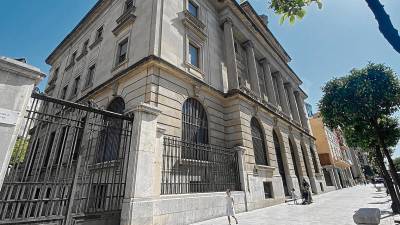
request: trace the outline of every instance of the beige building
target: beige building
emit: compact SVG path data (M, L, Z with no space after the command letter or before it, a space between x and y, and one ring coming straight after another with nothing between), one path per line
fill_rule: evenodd
M353 158L354 150L348 147L342 133L339 129L332 130L325 126L322 120L320 113L316 113L310 120L311 128L316 140L316 144L318 153L325 177L328 190L339 189L356 185L354 180L355 176L353 171L359 168L359 163Z
M314 194L325 191L325 181L316 151L315 139L310 133L303 100L308 97L300 87L302 81L289 66L290 58L268 27L248 2L239 5L235 0L185 0L175 1L153 0L100 0L50 55L46 61L52 68L46 92L51 97L89 105L127 115L134 115L126 176L122 201L111 202L115 189L110 183L111 176L92 187L76 187L77 196L85 190L90 194L79 199L94 210L66 216L77 224L105 224L138 225L163 224L188 224L225 214L224 198L226 189L231 189L235 198L236 211L241 212L283 203L293 187L299 193L302 180L308 180ZM114 167L116 158L110 151L116 146L121 146L114 135L111 143L98 141L97 160L91 165L92 156L85 160L89 172L97 166ZM107 123L116 124L115 120L106 119L113 115L108 113L103 118ZM79 121L94 125L88 116ZM73 204L68 213L79 207ZM105 135L98 139L108 140L109 136ZM56 130L53 137L59 137Z

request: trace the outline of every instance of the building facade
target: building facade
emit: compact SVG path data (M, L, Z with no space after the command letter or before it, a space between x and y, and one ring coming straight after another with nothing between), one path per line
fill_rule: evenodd
M52 67L46 92L49 96L79 103L89 102L99 108L134 116L125 191L120 210L120 220L110 220L103 214L97 217L82 215L74 217L77 224L121 224L125 225L170 224L185 224L225 215L224 190L231 189L235 198L236 210L240 212L278 204L285 201L293 187L299 193L301 181L305 179L310 183L313 193L318 194L325 190L325 180L316 150L315 139L310 133L304 102L307 96L300 87L302 81L288 65L290 58L260 17L248 2L240 4L233 0L212 1L187 0L175 1L153 0L100 0L69 35L65 38L45 61ZM99 148L102 163L113 162L112 147ZM105 183L94 191L99 196L109 196L112 188ZM98 206L110 204L107 200Z
M355 184L355 178L360 176L358 172L360 167L359 162L353 157L355 153L354 149L348 147L344 137L340 129L336 129L332 130L325 126L322 120L320 113L316 113L310 120L311 127L313 134L316 138L316 144L321 164L322 165L326 183L329 190L339 189L354 186ZM358 171L357 172L355 176L354 171Z

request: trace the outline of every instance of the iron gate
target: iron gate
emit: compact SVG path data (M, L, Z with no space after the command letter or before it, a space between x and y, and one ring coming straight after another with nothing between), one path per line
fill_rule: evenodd
M9 167L3 186L0 192L0 224L45 223L60 224L66 225L73 224L74 219L90 215L107 214L114 215L120 213L122 201L124 196L127 166L129 159L129 148L131 136L133 118L119 114L38 94L33 92L32 97L33 101L30 107L26 112L25 120L14 148Z

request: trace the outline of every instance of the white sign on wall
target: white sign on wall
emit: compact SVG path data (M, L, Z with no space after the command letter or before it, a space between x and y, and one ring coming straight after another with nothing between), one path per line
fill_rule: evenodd
M0 124L16 125L18 119L19 113L19 112L6 109L0 108Z

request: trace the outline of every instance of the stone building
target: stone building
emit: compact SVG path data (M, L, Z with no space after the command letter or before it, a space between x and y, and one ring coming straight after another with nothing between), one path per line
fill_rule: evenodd
M290 58L261 18L248 2L240 4L233 0L183 0L175 1L153 0L100 0L49 56L46 61L52 68L46 93L53 97L80 103L90 102L101 108L134 116L130 154L125 191L121 209L120 224L187 224L225 214L224 198L226 189L231 189L235 198L236 210L240 212L273 205L284 202L292 188L299 192L302 179L309 181L315 194L325 191L325 181L316 151L315 140L310 133L303 100L308 97L300 87L302 81L289 66ZM79 217L78 224L108 221L103 214L98 217ZM106 183L97 193L108 197L110 190ZM102 148L103 161L112 161L107 148Z
M340 189L345 187L349 187L355 185L353 170L353 167L357 167L359 166L357 161L353 161L352 155L354 154L354 150L348 147L340 129L332 130L325 126L322 120L320 113L316 113L310 120L312 132L316 139L316 144L318 153L325 177L326 184L328 190Z

